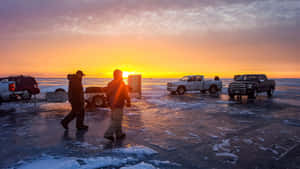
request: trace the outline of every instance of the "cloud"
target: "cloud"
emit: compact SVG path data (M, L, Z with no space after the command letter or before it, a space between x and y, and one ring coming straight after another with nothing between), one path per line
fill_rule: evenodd
M191 32L205 33L213 31L224 31L257 30L267 27L271 29L283 26L299 27L299 18L300 2L296 0L289 0L285 1L277 0L247 0L243 1L233 0L192 0L188 1L178 0L77 0L53 0L49 1L35 0L5 0L1 1L0 12L0 25L2 28L2 32L9 36L30 34L29 35L41 33L51 34L60 32L78 34L107 35L133 34L144 35L176 35Z

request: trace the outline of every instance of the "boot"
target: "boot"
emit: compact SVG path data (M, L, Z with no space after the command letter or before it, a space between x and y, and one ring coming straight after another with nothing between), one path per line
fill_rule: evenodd
M104 136L104 138L105 138L113 142L114 142L114 137L112 136Z
M68 125L63 121L60 122L64 129L67 130L68 130Z
M121 135L117 135L116 139L121 140L119 139L124 139L126 136L126 134L124 133L119 134Z
M88 130L88 126L86 125L80 125L82 126L78 126L77 129L78 130Z

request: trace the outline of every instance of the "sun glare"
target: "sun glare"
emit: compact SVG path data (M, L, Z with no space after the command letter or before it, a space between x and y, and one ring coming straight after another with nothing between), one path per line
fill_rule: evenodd
M129 75L134 74L131 72L124 71L123 74L123 78L128 78Z

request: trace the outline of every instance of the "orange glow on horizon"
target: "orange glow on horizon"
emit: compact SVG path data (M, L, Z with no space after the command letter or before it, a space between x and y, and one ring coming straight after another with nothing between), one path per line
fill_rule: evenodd
M251 46L244 46L236 47L236 45L212 43L206 43L199 41L197 46L179 39L156 38L142 39L134 39L129 37L89 38L83 38L78 37L69 39L57 38L43 40L37 39L30 43L26 41L20 41L13 47L19 50L10 49L3 51L3 55L10 56L11 59L2 60L0 76L17 75L31 75L37 77L66 77L67 74L76 72L80 68L88 77L105 78L112 78L112 72L116 69L123 70L125 79L130 74L142 74L143 78L179 78L186 75L193 74L200 74L212 79L216 74L221 78L232 78L235 74L258 73L263 73L272 78L300 78L300 68L295 60L281 58L285 55L293 55L295 53L284 50L270 53L274 48L267 46L258 46L259 50Z

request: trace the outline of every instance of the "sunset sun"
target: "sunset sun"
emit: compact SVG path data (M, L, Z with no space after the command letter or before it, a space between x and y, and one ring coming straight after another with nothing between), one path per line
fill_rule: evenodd
M124 71L123 74L123 78L128 78L129 74L130 75L135 73L131 72Z

